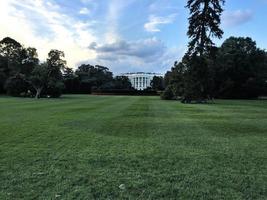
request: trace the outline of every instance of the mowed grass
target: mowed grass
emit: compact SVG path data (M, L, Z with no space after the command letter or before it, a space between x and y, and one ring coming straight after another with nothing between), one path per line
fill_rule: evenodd
M87 95L68 95L58 99L42 99L38 100L18 98L0 97L0 199L176 199L267 199L267 101L218 101L214 104L200 105L186 105L173 101L163 101L156 97L91 96Z

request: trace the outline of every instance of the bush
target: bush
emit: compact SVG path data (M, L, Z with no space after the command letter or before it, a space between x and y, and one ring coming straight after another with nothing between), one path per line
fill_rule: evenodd
M47 96L50 96L52 98L56 98L60 97L64 88L64 83L61 81L49 81L48 85L46 89L43 94Z
M171 100L175 99L175 96L171 86L168 86L163 92L161 95L161 99L166 100Z
M23 74L17 74L13 76L9 78L8 78L5 84L5 89L9 95L18 97L21 96L25 96L25 94L27 94L28 89L29 85Z

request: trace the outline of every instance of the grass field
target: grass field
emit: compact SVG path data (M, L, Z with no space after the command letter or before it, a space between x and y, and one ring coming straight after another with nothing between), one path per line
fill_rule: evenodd
M218 101L214 104L204 105L184 105L178 102L163 101L156 97L135 97L71 95L56 99L43 99L39 100L18 98L0 97L0 199L176 199L267 199L267 101Z

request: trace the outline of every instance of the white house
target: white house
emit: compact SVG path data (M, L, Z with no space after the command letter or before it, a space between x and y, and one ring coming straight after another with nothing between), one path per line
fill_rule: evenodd
M164 77L163 76L162 74L154 73L137 72L135 73L125 73L120 75L120 76L124 76L128 77L133 87L138 90L143 90L149 87L151 87L151 81L152 81L154 76Z

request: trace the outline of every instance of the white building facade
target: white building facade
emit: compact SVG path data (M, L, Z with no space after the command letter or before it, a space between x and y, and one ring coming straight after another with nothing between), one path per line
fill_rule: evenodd
M128 77L132 85L132 87L138 90L143 90L149 87L151 87L151 81L152 81L154 76L163 77L163 75L162 74L154 73L136 72L138 73L125 73L120 75Z

